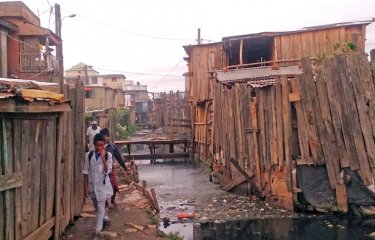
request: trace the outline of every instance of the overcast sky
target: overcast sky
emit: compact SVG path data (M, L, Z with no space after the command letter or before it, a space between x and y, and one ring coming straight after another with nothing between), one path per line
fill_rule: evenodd
M60 3L62 18L72 13L76 14L76 18L64 18L62 24L62 37L64 41L64 64L66 69L80 62L90 65L102 74L113 73L122 73L129 79L148 85L149 91L184 90L184 79L181 75L187 71L186 62L181 59L186 55L182 45L196 44L197 29L201 27L201 36L206 44L210 41L220 41L222 37L268 31L280 31L295 30L303 27L347 21L363 20L375 17L375 0L317 0L313 1L293 0L272 0L262 1L240 0L184 0L92 0L88 1L78 0L24 0L25 4L35 13L40 15L42 27L55 28L54 13L50 14L49 4ZM375 48L375 22L367 27L367 49Z

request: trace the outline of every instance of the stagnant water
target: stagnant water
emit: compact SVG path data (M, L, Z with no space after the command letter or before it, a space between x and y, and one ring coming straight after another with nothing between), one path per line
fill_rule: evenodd
M160 229L167 233L179 231L185 240L195 240L202 239L207 240L214 239L233 240L231 239L282 240L296 239L319 240L339 240L372 239L370 234L375 232L375 219L353 219L334 217L324 217L320 216L291 218L293 217L258 219L238 219L226 221L209 219L204 223L194 223L190 220L178 221L176 215L182 212L187 213L191 213L195 212L199 215L199 209L202 209L202 204L207 204L208 200L211 200L223 195L218 185L210 182L207 169L201 168L195 168L190 164L178 162L179 163L169 163L149 164L149 161L138 162L141 180L147 180L147 186L155 188L161 210L160 213L161 219L169 219L168 223L162 221L160 224ZM216 211L222 211L218 207Z

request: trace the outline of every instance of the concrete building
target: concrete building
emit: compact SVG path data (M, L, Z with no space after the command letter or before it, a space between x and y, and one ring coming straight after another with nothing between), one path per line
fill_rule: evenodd
M62 44L62 40L50 30L40 26L40 20L23 2L17 1L12 2L0 2L0 27L1 31L0 36L0 73L1 77L6 77L37 80L41 81L54 82L58 82L58 75L63 74L63 70L59 68L59 61L53 54L55 46Z
M125 97L123 89L116 89L109 87L105 86L93 85L85 85L85 96L86 100L85 104L86 108L86 111L97 110L112 108L121 109L125 108Z
M131 106L127 106L132 107L135 109L135 122L139 124L146 123L149 121L148 116L149 110L149 106L151 106L151 102L152 102L148 95L147 86L148 85L141 85L138 81L135 85L134 82L130 80L126 80L125 83L124 87L125 95L128 96L127 100L127 104L132 104Z

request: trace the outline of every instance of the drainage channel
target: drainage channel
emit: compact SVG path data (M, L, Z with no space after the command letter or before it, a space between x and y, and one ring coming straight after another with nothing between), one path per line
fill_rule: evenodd
M186 240L211 239L292 239L331 239L335 240L350 239L375 239L375 219L353 219L334 216L303 216L280 209L261 201L251 201L247 198L222 191L218 185L209 181L209 171L205 168L194 168L192 164L177 160L173 162L161 162L149 165L149 161L138 161L140 179L147 181L148 187L155 188L160 208L160 229L166 233L177 232ZM182 215L187 215L185 219L177 219ZM188 217L194 216L194 220Z

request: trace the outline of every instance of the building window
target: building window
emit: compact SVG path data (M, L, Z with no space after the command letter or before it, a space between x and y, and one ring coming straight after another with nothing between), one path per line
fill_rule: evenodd
M85 98L93 98L94 96L93 91L92 90L88 90L86 91L85 92Z
M96 77L92 77L91 80L91 84L97 84L98 82L98 78Z
M117 82L117 78L116 77L112 77L112 82Z

